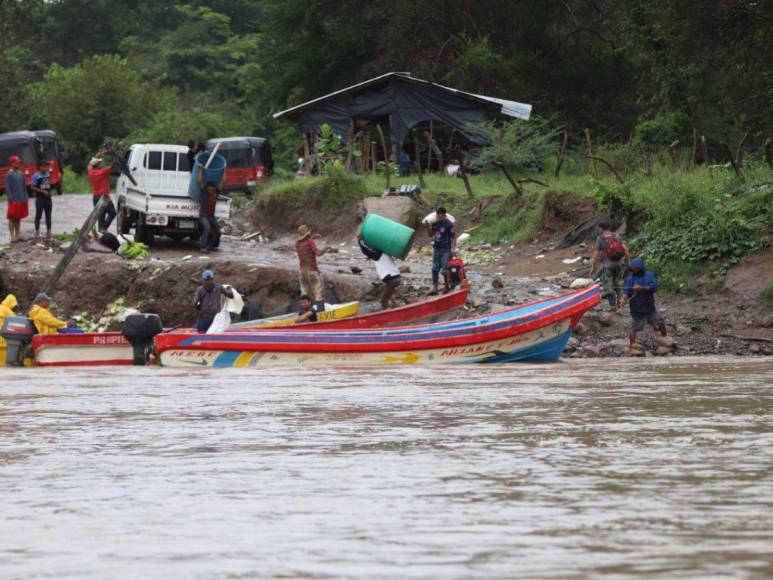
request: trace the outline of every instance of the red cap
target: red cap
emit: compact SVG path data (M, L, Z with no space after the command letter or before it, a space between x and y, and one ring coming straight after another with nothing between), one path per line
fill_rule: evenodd
M14 155L9 157L9 163L10 165L15 164L21 164L21 160L18 156Z

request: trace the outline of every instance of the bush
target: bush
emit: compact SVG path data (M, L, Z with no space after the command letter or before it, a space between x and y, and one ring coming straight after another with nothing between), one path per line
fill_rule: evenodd
M276 180L264 189L260 194L261 199L268 201L281 201L299 207L319 203L328 216L334 217L352 201L362 199L368 194L363 179L348 172L338 165L332 164L327 167L324 176L309 177L304 179L282 181Z
M640 121L635 128L635 133L637 141L649 146L659 146L668 145L674 141L684 139L688 136L690 129L689 124L689 118L684 113L671 111L669 112L662 112L653 119L649 120Z
M683 283L684 273L694 266L706 266L712 275L720 275L750 252L765 246L767 241L763 234L770 221L771 192L761 188L751 192L742 192L737 195L728 194L729 187L725 180L717 178L713 183L697 187L694 181L673 179L669 186L658 193L652 193L645 205L648 220L634 243L653 270L659 272L667 289L678 290Z

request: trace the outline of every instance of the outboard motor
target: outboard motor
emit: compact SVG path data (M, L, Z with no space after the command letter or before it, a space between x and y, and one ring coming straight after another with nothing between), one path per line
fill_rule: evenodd
M160 317L156 314L151 314L134 314L127 316L123 324L122 331L123 336L133 345L133 364L139 366L147 365L153 350L153 338L162 331L162 323Z
M23 366L25 357L28 355L32 338L37 332L33 322L29 318L20 316L8 316L4 320L0 334L5 340L7 345L6 366Z

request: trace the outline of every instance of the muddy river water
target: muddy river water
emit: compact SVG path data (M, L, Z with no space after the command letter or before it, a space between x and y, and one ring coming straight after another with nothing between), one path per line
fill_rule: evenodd
M773 359L584 360L550 365L378 369L270 369L261 371L144 369L0 370L0 577L144 578L155 577L238 578L271 576L428 578L443 577L773 577Z

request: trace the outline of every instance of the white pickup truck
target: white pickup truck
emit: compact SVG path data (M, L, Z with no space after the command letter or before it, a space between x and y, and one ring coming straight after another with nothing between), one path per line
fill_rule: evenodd
M129 175L125 171L121 173L116 186L117 208L117 225L119 233L129 233L132 226L136 227L136 240L151 245L156 235L166 235L176 240L186 238L199 239L199 203L189 196L188 189L191 175L185 146L165 144L134 144L127 153L125 160ZM215 216L219 219L229 219L231 199L222 195L216 205Z

